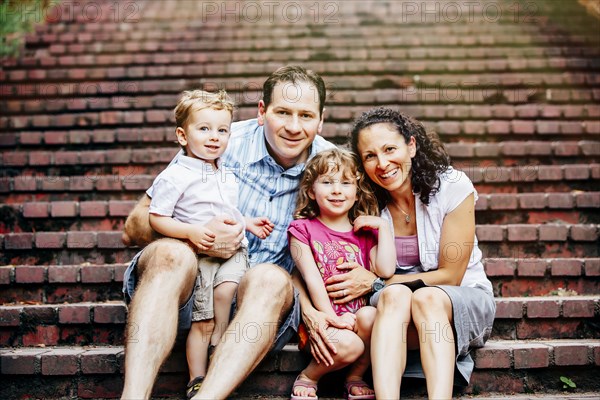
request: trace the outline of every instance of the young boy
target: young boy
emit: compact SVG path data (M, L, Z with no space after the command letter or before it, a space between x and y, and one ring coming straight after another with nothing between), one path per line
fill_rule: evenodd
M216 93L195 90L184 92L175 109L177 139L184 151L184 155L178 158L157 176L153 184L154 194L149 208L151 228L166 236L187 240L201 251L210 249L213 245L215 236L204 224L217 215L225 214L246 226L246 230L263 239L270 235L274 225L266 218L244 218L238 209L238 185L233 174L221 167L219 157L225 152L229 139L234 104L224 91ZM245 238L238 253L227 260L199 255L198 269L191 328L187 339L186 348L190 377L187 394L190 399L197 392L206 372L208 349L218 343L228 323L232 299L240 280L248 267L247 250L247 241ZM214 319L215 327L210 339L199 321Z

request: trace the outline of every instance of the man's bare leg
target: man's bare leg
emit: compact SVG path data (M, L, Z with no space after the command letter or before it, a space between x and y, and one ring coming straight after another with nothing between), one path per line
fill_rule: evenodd
M129 309L125 355L125 380L122 399L150 399L152 388L160 367L173 347L177 332L178 308L188 300L193 290L197 273L197 265L196 256L188 246L174 239L161 239L150 244L144 251L137 266L140 279Z
M273 343L277 332L277 327L283 318L291 309L293 302L293 287L290 275L284 269L272 264L261 264L252 268L245 274L240 283L237 294L237 312L228 329L222 337L213 357L204 383L194 399L224 399L249 375L265 356ZM242 333L248 326L258 330L256 340L244 340Z

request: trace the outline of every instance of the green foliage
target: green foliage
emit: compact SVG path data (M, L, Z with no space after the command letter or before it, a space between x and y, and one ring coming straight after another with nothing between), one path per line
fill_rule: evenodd
M561 375L560 380L563 384L562 388L565 390L571 390L576 388L577 387L575 383L570 379L564 376L562 376Z
M33 27L33 23L38 21L43 8L48 1L40 0L18 1L0 0L0 57L9 56L17 56L19 51L24 34L31 31Z

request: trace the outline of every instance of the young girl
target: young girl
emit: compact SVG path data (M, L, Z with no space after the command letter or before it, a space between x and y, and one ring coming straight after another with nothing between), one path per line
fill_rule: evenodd
M362 297L343 304L335 304L329 298L324 283L328 278L343 271L338 271L337 265L353 261L383 278L389 278L394 274L396 262L395 248L390 228L387 222L378 216L377 200L358 172L357 163L352 153L337 148L319 153L308 162L300 186L298 204L294 214L295 221L290 224L288 231L292 256L305 282L311 299L315 307L345 325L353 327L353 335L358 335L363 346L353 360L336 360L333 365L326 366L313 360L300 374L295 381L291 398L295 400L316 398L317 383L324 374L352 364L346 378L345 388L349 399L375 399L374 393L362 379L370 363L370 337L376 309L367 305L367 297ZM301 339L300 347L306 345Z

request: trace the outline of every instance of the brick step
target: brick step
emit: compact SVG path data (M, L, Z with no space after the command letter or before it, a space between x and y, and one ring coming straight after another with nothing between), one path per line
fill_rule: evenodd
M170 162L180 149L179 145L155 149L133 149L129 148L113 149L55 151L8 151L0 152L0 165L13 171L21 171L20 176L36 171L52 171L46 175L69 175L77 169L96 174L112 174L115 168L129 169L137 174L151 174L155 171L148 164L164 164ZM448 153L457 163L466 164L477 161L489 165L499 164L509 166L517 164L554 165L596 163L600 160L600 141L585 140L581 141L506 141L498 143L486 143L452 142L444 144ZM448 130L444 125L440 124L441 129Z
M394 59L406 61L441 60L454 61L475 58L479 60L496 60L488 67L500 71L511 71L513 66L505 60L512 60L532 58L543 59L555 66L564 60L565 65L577 66L577 62L568 60L572 58L583 59L600 56L600 52L597 48L576 46L570 47L503 47L497 46L464 48L460 47L402 47L388 48L374 44L368 48L341 48L293 50L282 49L276 52L260 49L241 49L235 52L211 52L169 51L167 56L161 53L143 52L145 44L130 39L123 44L127 52L115 54L81 54L81 45L86 42L88 34L84 33L77 38L83 38L84 42L64 43L64 53L71 56L49 54L35 59L30 62L6 69L6 76L11 80L21 80L24 72L30 80L34 80L62 75L53 71L60 66L70 70L76 66L83 70L78 73L87 79L110 75L95 67L103 65L112 67L125 66L129 77L149 76L148 72L153 70L150 65L190 64L190 66L213 63L223 63L225 67L230 63L241 62L253 63L274 61L292 63L303 63L309 60L385 60ZM28 43L56 44L61 36L51 33L28 37ZM57 35L51 43L43 40ZM128 32L131 35L138 32Z
M104 263L125 262L136 253L137 248L125 248L121 241L121 231L80 231L58 232L47 232L8 233L2 235L4 251L1 255L0 264L62 264L66 265L87 262L100 264ZM598 257L598 224L510 224L508 225L478 225L476 231L481 249L487 257L510 257L521 258L544 257Z
M122 300L121 287L126 264L111 264L99 265L86 263L81 265L34 265L0 266L0 304L26 302L49 304L115 300ZM542 296L566 294L592 295L600 293L600 258L594 258L520 259L512 258L489 258L483 260L487 274L492 282L496 297L535 296Z
M123 194L130 192L142 192L151 186L156 174L151 175L131 173L135 170L123 170L116 174L93 176L27 176L5 177L0 180L0 194L7 199L19 193L27 193L36 192L39 196L45 193L68 192L79 192L96 193L109 192ZM600 178L600 164L541 165L507 166L481 166L477 164L459 166L460 170L464 171L475 184L504 186L509 183L513 187L515 182L522 185L519 189L529 193L535 190L527 190L527 185L536 183L549 184L560 181L561 184L581 183L579 190L584 190L585 186ZM19 201L5 201L5 203L14 203Z
M442 60L419 58L408 60L389 50L377 53L372 49L370 54L363 53L362 59L352 60L327 52L313 52L300 62L320 67L324 79L335 87L336 77L341 71L350 72L368 71L378 74L394 71L400 73L395 79L405 84L412 83L424 86L436 85L440 82L452 82L451 88L484 86L489 87L515 86L526 87L545 86L598 85L600 82L595 72L600 66L596 60L590 55L576 57L536 57L532 56L517 58L509 62L504 58L482 58L474 56L468 59L448 59ZM178 52L173 58L169 53L153 54L155 63L146 65L133 61L140 57L149 58L139 54L126 54L133 62L124 66L115 66L100 68L95 64L91 67L80 65L75 56L64 56L57 59L58 68L52 64L50 69L14 69L5 72L5 81L9 89L14 90L13 84L54 81L68 81L153 78L166 67L168 76L199 77L215 77L238 76L247 72L246 79L252 79L249 75L256 75L255 80L260 80L270 72L265 69L265 61L234 61L220 62L211 58L209 62L201 56ZM394 64L394 68L376 69L368 66L367 62L378 62L388 65ZM377 76L366 76L363 85L380 80ZM340 71L340 64L342 63L358 63L350 69L346 66ZM414 82L414 76L406 72L421 72L418 81ZM77 57L89 62L91 54ZM353 80L357 77L345 76L340 81ZM54 91L46 93L56 94L59 85L54 83ZM462 71L468 72L468 75L458 73Z
M567 104L563 105L537 104L515 105L500 104L492 106L488 105L412 105L408 104L401 107L404 112L422 121L451 141L458 131L467 136L477 136L477 141L487 140L497 132L500 137L496 140L506 140L506 135L531 135L537 132L547 140L554 133L566 134L571 131L568 140L573 140L573 125L563 123L573 119L584 127L586 135L600 135L600 105L590 104ZM110 144L141 145L160 142L173 143L173 127L142 127L134 130L122 127L110 129L73 129L69 127L59 131L42 129L36 126L27 131L5 132L0 135L0 146L86 146L92 143L105 146ZM125 107L138 104L145 107L174 107L177 101L177 95L157 95L144 97L89 97L85 99L55 99L51 108L39 111L74 109L81 110L94 108ZM330 104L338 104L326 110L326 119L351 121L366 110L364 106L343 106L337 99L338 95L334 92ZM236 111L238 120L255 117L256 104L240 108ZM325 123L325 136L334 136L334 132L348 132L350 127L348 123L336 128L337 124ZM2 106L7 112L21 113L21 101L6 101ZM488 120L509 120L508 124L493 124ZM356 91L350 91L351 95L360 97ZM544 125L546 119L554 120L552 123ZM446 123L439 126L433 124L439 121ZM23 120L16 125L22 128ZM29 102L36 110L35 102ZM566 139L561 136L559 140Z
M491 340L485 347L474 352L476 366L469 387L457 390L457 394L500 393L551 393L562 389L560 376L567 376L576 382L578 391L600 391L600 385L596 375L600 372L600 340L580 340L502 341ZM123 348L119 346L106 347L59 347L4 349L0 350L1 370L4 383L0 389L0 397L21 397L26 394L30 396L49 398L56 395L56 387L62 392L80 398L119 398L122 389L124 358ZM293 345L289 345L277 355L269 355L257 369L236 392L237 396L257 395L288 396L295 376L308 363L308 356L300 353ZM184 392L187 376L185 356L180 350L176 350L163 366L153 396L180 396ZM320 387L320 394L339 397L341 393L341 375L325 377ZM421 380L417 385L404 384L402 394L408 391L423 396L426 392Z
M133 200L98 200L96 201L47 201L6 204L0 207L5 218L0 224L0 233L14 233L57 230L66 231L100 231L109 230L118 231L122 230L126 218L137 202ZM600 207L600 192L588 192L575 191L568 193L523 193L517 194L481 193L476 204L476 222L481 225L486 224L544 224L548 222L572 224L598 222L597 211Z
M0 305L0 335L3 345L16 347L20 346L89 345L116 345L122 343L127 312L125 305L120 299L102 303L90 302L63 304L26 305ZM523 339L548 338L559 339L600 338L600 296L551 297L533 297L497 298L496 302L498 307L492 335L493 339Z

